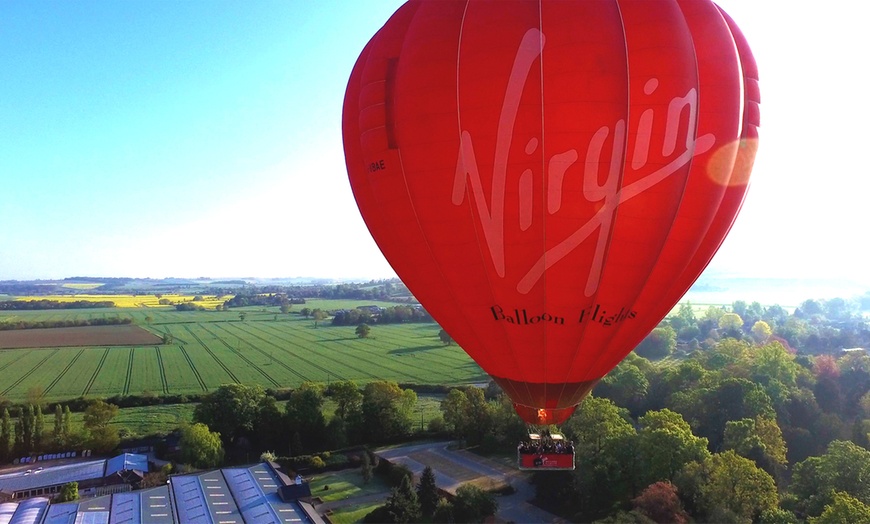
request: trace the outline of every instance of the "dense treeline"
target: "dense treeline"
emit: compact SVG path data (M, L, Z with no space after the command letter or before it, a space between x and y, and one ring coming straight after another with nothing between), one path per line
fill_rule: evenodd
M106 318L80 319L73 320L39 321L28 321L0 322L0 331L7 330L52 328L71 327L101 326L114 325L124 325L133 323L131 318L108 317Z
M19 310L43 310L66 309L107 308L115 307L115 303L111 301L89 301L85 300L69 301L62 301L41 299L39 300L22 300L0 301L0 310L8 310L12 311Z
M240 291L239 287L221 286L211 286L207 289L207 293L219 296L226 295L238 295L238 301L226 303L228 307L240 307L241 305L268 306L280 305L279 298L273 297L286 297L291 304L304 304L304 298L370 300L401 302L414 302L409 291L399 279L390 279L358 283L295 285L245 285ZM270 296L274 298L261 298Z
M71 411L68 405L55 404L53 408L53 416L43 412L43 406L38 402L10 409L4 405L0 410L0 464L6 463L15 458L89 448L99 453L109 453L119 446L120 440L118 428L109 424L118 412L118 407L100 400L93 400L84 408L83 427L74 427L71 422Z
M291 392L283 404L261 387L236 384L225 385L203 397L194 414L195 421L206 425L213 431L218 432L225 447L232 451L258 451L272 450L291 456L302 455L359 444L396 442L410 435L417 396L413 390L402 388L394 382L382 381L370 382L361 388L351 381L337 381L325 388L318 384L306 383ZM322 409L327 394L337 406L334 415L327 424Z
M247 293L236 295L231 299L224 302L224 306L229 307L262 306L266 307L273 306L285 306L289 304L305 304L305 298L289 297L283 293Z
M870 522L870 358L866 350L842 351L868 342L868 327L857 303L838 300L807 301L791 314L779 307L763 308L736 301L730 308L709 308L698 318L689 304L665 321L633 353L604 378L561 429L575 445L577 468L574 472L548 472L535 475L538 503L574 522L724 522L797 523ZM475 389L451 391L442 406L445 428L483 449L508 449L511 435L521 439L522 425L510 426L503 400Z
M337 326L349 326L358 325L362 323L369 324L386 324L403 323L426 322L434 322L431 316L422 307L402 306L394 306L386 308L359 308L348 310L333 311L332 325Z

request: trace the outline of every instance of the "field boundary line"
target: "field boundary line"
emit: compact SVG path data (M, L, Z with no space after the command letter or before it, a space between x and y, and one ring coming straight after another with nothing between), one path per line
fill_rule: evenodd
M191 330L189 326L184 326L185 330L187 330L190 334L203 348L215 361L233 380L236 384L241 384L241 382L229 368L226 364L221 361L213 352L210 348L208 348L196 334Z
M129 395L130 388L132 380L133 366L134 361L135 347L130 349L128 361L127 371L125 383L123 390L123 395Z
M167 395L169 394L168 387L163 361L160 349L160 346L155 346L157 358L159 369L160 377L164 394Z
M187 361L202 390L205 391L209 391L206 385L189 355L186 350L184 345L178 345L179 348L182 354Z
M62 378L76 362L82 355L85 351L85 349L80 349L78 352L69 362L64 368L44 390L44 394L48 394L52 389Z
M22 375L13 383L0 393L0 395L5 395L7 394L25 380L31 375L42 365L53 356L61 350L56 348L52 350L46 350L49 354L44 358L36 364L27 372Z
M111 348L105 348L104 352L99 362L90 379L83 390L82 396L87 396L96 380L106 360L108 355Z
M214 336L231 351L261 374L277 388L281 388L281 384L262 369L262 367L254 363L239 351L235 349L225 340L213 332L208 329L204 325L200 325L201 328L208 333Z
M28 352L26 347L25 349L21 351L21 355L16 358L15 359L8 362L2 366L0 366L0 372L1 372L7 368L21 360L29 354L29 350Z

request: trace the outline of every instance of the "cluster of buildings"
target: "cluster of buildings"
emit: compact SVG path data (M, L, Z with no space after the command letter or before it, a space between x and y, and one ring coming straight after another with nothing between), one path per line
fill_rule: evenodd
M87 460L42 467L22 466L11 472L0 474L0 524L226 524L299 524L324 522L310 503L310 487L299 477L290 480L273 462L170 476L165 485L139 490L133 490L144 478L149 466L146 455L123 454L110 459ZM73 502L53 503L52 498L69 482L78 482L81 499Z

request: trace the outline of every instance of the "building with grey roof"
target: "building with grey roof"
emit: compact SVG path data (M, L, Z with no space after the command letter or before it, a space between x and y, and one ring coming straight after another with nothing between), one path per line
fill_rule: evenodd
M24 499L36 496L46 496L50 497L59 492L63 485L72 482L77 482L81 492L96 494L99 487L115 485L137 484L148 470L148 464L146 455L123 454L111 459L98 459L46 467L38 466L38 462L28 469L20 468L12 473L0 474L0 500L13 500Z
M198 524L322 524L323 520L306 501L279 496L279 490L287 487L288 479L271 463L261 463L246 467L234 467L195 473L171 476L166 485L148 489L119 493L52 505L47 498L34 498L0 504L0 524ZM299 484L292 483L295 493L305 498L310 497L307 483ZM134 465L128 464L115 471L125 471ZM128 460L116 458L118 463Z

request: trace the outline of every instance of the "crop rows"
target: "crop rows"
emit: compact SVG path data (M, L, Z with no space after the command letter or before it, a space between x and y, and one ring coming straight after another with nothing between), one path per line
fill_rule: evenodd
M148 391L158 395L199 393L212 390L225 383L259 384L267 388L296 387L305 381L322 382L349 379L362 383L378 379L424 384L455 384L486 381L486 377L458 346L445 346L437 339L438 327L434 324L374 326L369 339L357 339L353 327L330 327L326 321L315 328L312 320L296 315L284 315L252 310L242 322L237 312L198 313L143 310L152 317L152 323L143 325L159 336L169 333L174 339L170 345L148 346L13 349L0 351L0 395L14 401L25 400L29 390L40 389L48 401L84 397L107 397L115 395L133 395ZM117 315L118 309L104 311L89 310L66 313L70 320L87 315ZM29 320L60 314L54 310L39 317L27 311ZM144 311L129 309L139 323Z

